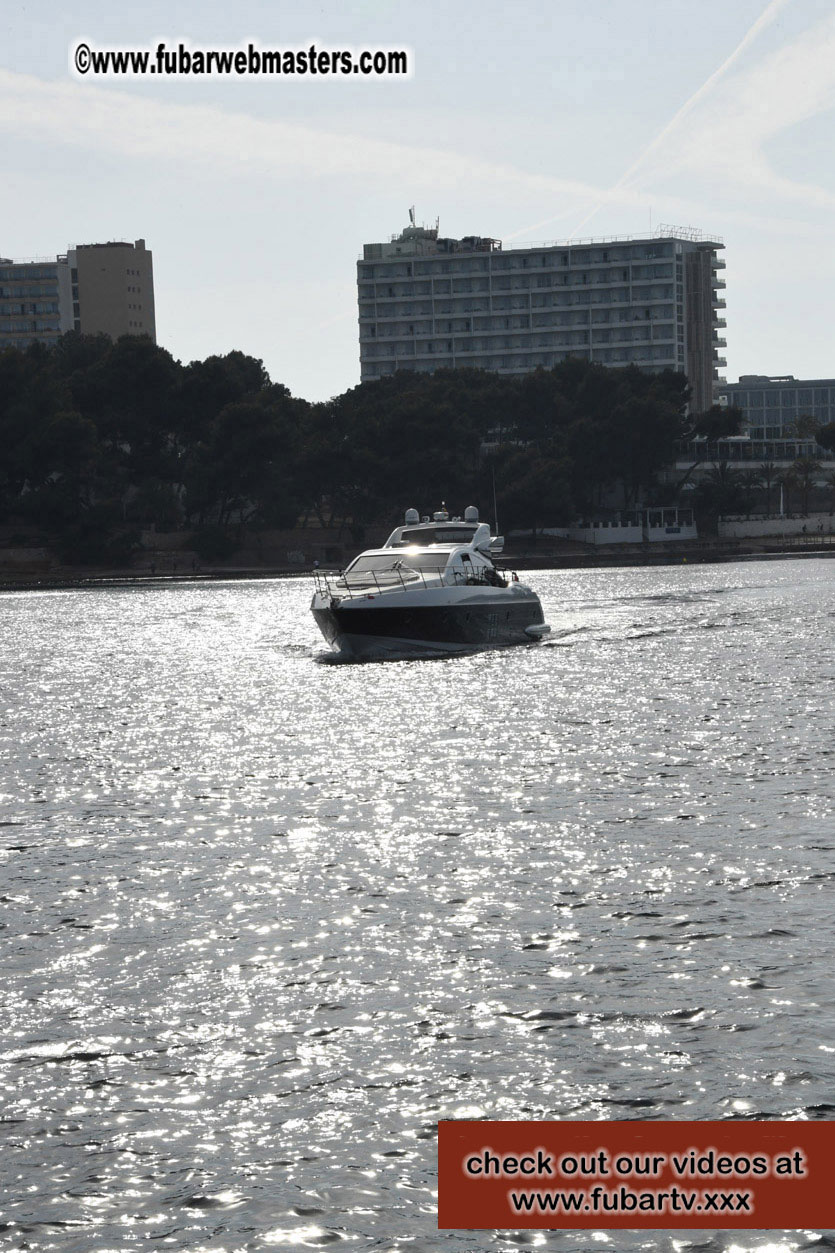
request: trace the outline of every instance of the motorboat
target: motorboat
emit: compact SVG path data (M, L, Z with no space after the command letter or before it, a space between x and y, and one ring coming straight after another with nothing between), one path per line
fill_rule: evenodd
M492 558L503 550L503 538L491 536L490 524L480 521L477 508L469 506L462 517L450 517L446 509L421 517L416 509L406 511L404 524L395 528L382 547L364 551L341 573L315 572L315 591L310 609L324 637L335 651L347 658L359 659L392 655L432 655L471 651L537 641L549 632L538 595L514 573L497 567Z

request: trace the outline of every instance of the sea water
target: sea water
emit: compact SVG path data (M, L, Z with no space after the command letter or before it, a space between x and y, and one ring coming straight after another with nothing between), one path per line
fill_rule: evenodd
M835 978L833 974L835 562L815 560L528 574L554 630L546 643L443 660L331 665L310 614L308 578L2 594L2 687L0 691L0 1092L0 1245L35 1250L346 1248L383 1251L553 1249L796 1250L831 1241L824 1232L437 1232L436 1126L439 1119L830 1119L835 1111Z

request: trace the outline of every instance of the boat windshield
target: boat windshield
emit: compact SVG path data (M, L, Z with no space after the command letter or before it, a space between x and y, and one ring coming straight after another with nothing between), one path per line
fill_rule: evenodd
M440 571L445 569L449 554L441 552L405 551L400 550L381 554L363 555L357 558L347 570L347 574L356 575L366 573L400 572L407 574L409 570L418 571Z
M445 530L441 527L430 527L414 529L407 529L402 532L400 543L406 545L413 544L417 545L440 544L466 544L470 542L475 534L477 527L472 525L464 525L458 524Z

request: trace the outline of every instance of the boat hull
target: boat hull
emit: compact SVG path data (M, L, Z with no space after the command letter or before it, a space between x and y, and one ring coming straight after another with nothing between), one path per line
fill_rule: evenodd
M472 597L455 603L413 604L385 604L386 597L339 601L316 596L312 606L313 615L325 639L344 656L367 657L405 653L430 654L463 652L532 642L536 637L527 631L544 625L541 603L533 592L523 593L520 589L518 594L490 597Z

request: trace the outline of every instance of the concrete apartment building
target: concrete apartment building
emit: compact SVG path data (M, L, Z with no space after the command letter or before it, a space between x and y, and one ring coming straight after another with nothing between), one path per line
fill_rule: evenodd
M115 339L126 334L145 334L156 340L152 252L146 249L144 239L133 242L79 245L52 261L17 262L0 258L0 347L13 346L24 348L34 342L53 343L65 332L74 329L88 334L104 333Z
M723 259L716 254L723 244L696 231L661 227L649 238L615 238L502 250L501 241L487 237L441 238L435 229L412 224L386 243L366 244L358 268L361 380L377 379L401 369L433 372L439 368L476 367L504 374L523 374L538 367L549 368L570 355L614 367L632 364L655 373L669 368L684 371L694 392L690 408L699 413L715 402L720 379L724 299Z

